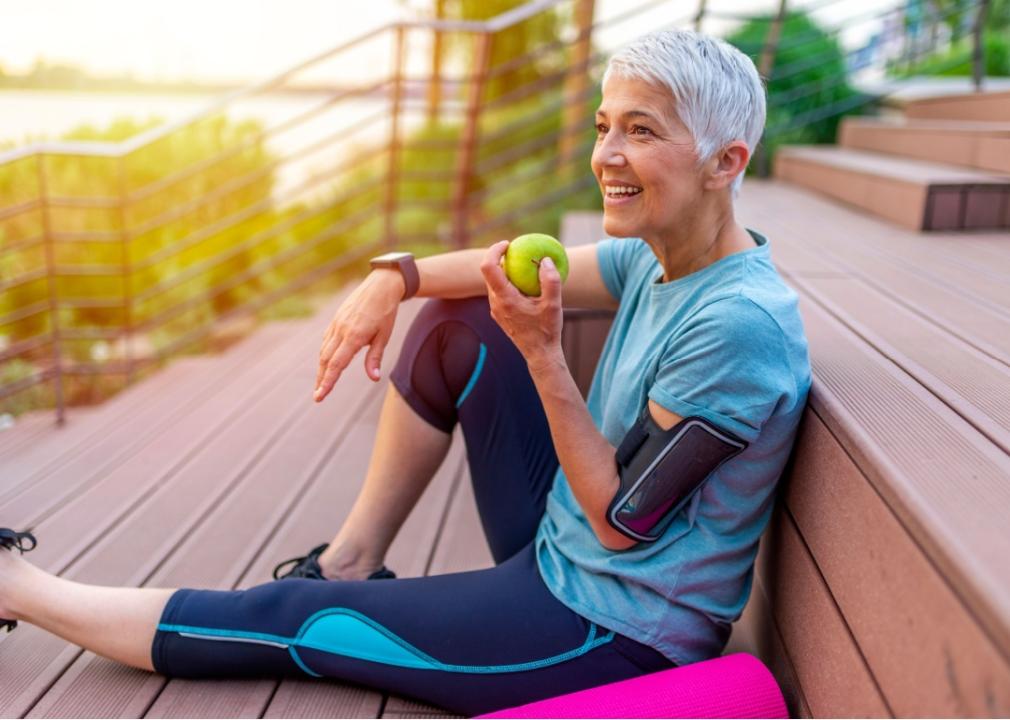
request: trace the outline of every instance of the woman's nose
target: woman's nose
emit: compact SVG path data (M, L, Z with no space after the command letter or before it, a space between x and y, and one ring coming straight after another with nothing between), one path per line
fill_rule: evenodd
M626 165L627 161L625 155L617 142L612 142L608 137L597 149L601 164L613 167Z

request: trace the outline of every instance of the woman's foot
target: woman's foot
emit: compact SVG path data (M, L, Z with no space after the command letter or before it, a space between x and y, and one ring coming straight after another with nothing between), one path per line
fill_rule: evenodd
M273 575L275 579L283 579L288 577L327 580L354 580L391 579L396 577L394 573L386 568L380 561L358 561L354 562L344 561L331 549L329 544L323 544L313 549L305 556L284 561L275 568Z
M24 567L24 562L14 554L14 550L19 554L30 551L36 547L36 540L30 532L17 532L7 528L0 528L0 630L12 631L17 625L17 616L11 605L9 591L15 585L17 572Z

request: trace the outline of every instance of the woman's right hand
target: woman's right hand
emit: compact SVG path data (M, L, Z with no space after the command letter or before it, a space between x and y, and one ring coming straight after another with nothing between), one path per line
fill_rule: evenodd
M369 349L365 356L365 370L370 379L376 382L380 379L380 366L383 352L391 335L400 301L404 292L404 281L398 270L388 269L373 270L341 305L337 310L325 333L320 353L314 397L315 402L321 402L329 393L340 376L360 349L367 345Z

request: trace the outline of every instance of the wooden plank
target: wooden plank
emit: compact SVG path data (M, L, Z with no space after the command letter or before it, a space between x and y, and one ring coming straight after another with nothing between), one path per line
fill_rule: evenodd
M85 475L91 482L81 483L78 473L87 472L90 467L71 462L58 473L33 486L0 507L0 513L23 519L18 523L54 529L53 536L75 537L73 545L68 547L51 540L36 549L35 558L39 565L61 571L78 550L95 541L106 529L98 520L104 518L108 523L176 474L193 455L205 449L220 431L224 430L249 411L249 400L274 390L287 373L285 361L302 354L311 357L318 340L316 332L303 330L299 335L282 344L261 363L234 374L220 392L203 398L204 402L162 428L156 437L148 433L145 448L98 476ZM291 388L295 392L308 394L311 390ZM70 554L60 560L59 553Z
M82 430L83 440L52 463L34 471L38 466L38 458L26 458L13 471L26 470L24 480L0 499L0 515L20 519L19 524L36 525L41 519L81 494L118 468L137 461L137 453L148 446L152 440L165 434L169 428L193 422L193 418L207 409L229 404L259 384L288 350L289 336L271 328L272 352L264 352L256 363L244 362L232 367L228 375L215 377L212 384L186 385L152 398L134 413L120 419L115 425L102 426L97 434ZM220 399L217 406L208 402L214 398Z
M333 683L316 680L286 679L277 689L262 717L267 718L373 718L377 716L376 693L372 690L343 683Z
M103 439L128 423L138 441L143 430L158 421L149 417L154 409L164 414L185 408L193 397L199 398L210 392L225 379L291 334L305 323L273 323L217 358L184 358L126 390L94 410L86 422L71 421L45 442L34 446L31 453L15 459L6 459L0 467L0 477L10 478L12 482L36 482L42 477L55 472L67 463L78 459L89 449L93 452ZM89 462L93 464L108 462L128 448L120 448L118 453L111 453L104 447L103 452L93 455Z
M0 456L5 462L23 447L38 440L42 436L48 432L52 432L57 427L55 411L51 410L41 410L23 414L11 421L10 426L0 430ZM66 413L65 418L69 423L71 414L76 415L77 408L69 408Z
M826 145L787 146L778 151L785 158L824 165L867 176L884 177L913 185L990 185L1003 186L1010 183L1010 179L997 174L936 162L932 162Z
M794 278L790 280L879 352L901 367L1006 452L1010 455L1010 368L973 348L943 330L898 305L861 280L853 278Z
M384 707L381 718L458 718L462 716L452 714L440 708L412 700L391 696Z
M290 404L300 409L290 423L279 417L285 433L244 476L227 497L219 498L199 526L188 530L183 541L167 555L155 574L136 581L155 586L184 586L229 588L234 585L311 482L315 480L322 466L336 454L346 459L360 454L360 447L344 442L356 420L378 417L379 387L351 374L338 384L328 402L314 407L308 400L308 391L290 394ZM132 708L151 706L166 681L161 677L156 685L133 683L129 706L117 701L105 704L102 715L136 716ZM77 707L81 700L72 688L61 687L61 678L33 714L43 715ZM292 386L310 388L315 374L315 354L307 352L292 357L286 372L292 376ZM108 682L103 661L86 652L74 665L87 668L88 682L83 685L85 692L93 693ZM201 699L197 709L212 716L219 714L217 700L200 687L189 694ZM258 683L239 682L235 687L244 700L233 707L236 712L246 713ZM217 443L212 448L215 455L227 460L233 453L233 444ZM261 693L255 715L267 703L273 688ZM390 346L394 350L404 334L402 328L395 331ZM413 305L404 312L406 325L413 316ZM288 479L278 487L277 478Z
M0 646L0 659L9 652L18 662L0 662L0 707L16 715L15 707L28 708L52 679L48 679L43 671L49 668L54 672L70 663L81 652L27 625ZM65 527L58 527L54 533L39 533L45 538L34 556L38 564L51 570L60 570L61 564L74 557L84 549L86 558L94 539L106 532L102 519L108 524L108 503L91 504L91 515L84 514L83 521L94 533L84 535L60 532ZM291 342L288 346L289 358L298 358L310 371L310 375L314 376L314 351L318 341L318 333L313 327L304 327L293 339L301 338L301 342ZM161 551L138 556L139 550L128 540L124 546L134 555L130 561L134 566L148 563L149 571L155 568L172 544L163 545ZM121 478L130 489L140 481L147 482L152 473L157 480L158 471L140 461L133 470L134 476ZM149 544L158 536L149 531L160 526L174 533L178 532L177 527L165 527L166 519L157 514L149 527L142 528L143 540ZM193 423L190 418L189 426L175 430L179 436L199 435L202 425ZM240 388L233 402L257 395L257 387L253 385ZM297 394L308 399L312 379L307 375L303 381L306 389ZM173 443L169 436L161 436L155 445L159 451L163 445ZM224 445L221 451L230 458L234 458L233 447ZM27 673L17 673L15 669L24 667L26 658L31 661ZM131 578L116 576L109 581L120 584ZM142 571L133 575L132 582L138 582L144 577ZM272 421L283 422L284 416L276 416ZM110 496L115 507L116 493L112 492ZM71 514L71 520L76 521L80 519L77 514ZM112 533L116 540L120 538L118 529ZM203 495L199 491L194 494L194 501ZM175 463L175 454L169 454L168 459Z
M970 169L829 146L792 146L780 149L775 158L775 177L799 184L866 210L911 230L974 227L1005 227L999 211L991 212L989 206L1000 208L1010 195L1010 179ZM961 207L967 202L971 213Z
M1010 143L1010 122L995 122L924 120L912 120L901 118L877 118L849 116L842 120L838 144L844 147L915 158L935 162L967 166L1010 175L1010 152L1000 152L1003 143Z
M998 717L1010 714L1010 667L945 581L817 415L808 412L800 434L785 502L889 705L899 717Z
M758 569L766 565L761 556L765 551L770 542L762 540L752 585L751 595L741 617L734 625L730 640L723 654L745 652L761 659L771 672L782 691L790 718L810 718L812 715L788 651L771 610L762 576Z
M768 533L762 541L771 546L761 557L762 564L759 568L778 629L781 634L804 698L813 717L892 717L893 713L881 695L839 609L788 513L778 510Z
M904 107L904 114L911 119L936 119L982 121L1005 121L1010 115L1010 92L985 92L917 99L907 102Z
M900 369L857 341L833 318L813 303L801 304L816 379L810 402L918 543L954 586L1004 655L1010 654L1010 568L1005 559L1010 553L1010 538L1005 531L1004 508L1010 507L1010 487L1005 482L1010 473L1010 457Z
M337 402L302 415L288 425L286 433L226 496L216 499L214 508L197 527L189 529L184 540L161 561L156 572L138 581L150 586L173 587L182 586L230 588L269 538L271 532L327 459L334 453L355 453L357 449L341 444L357 415L374 415L377 411L377 390L362 383L338 389L332 398ZM81 693L91 695L109 683L108 669L101 659L86 652L74 665L88 668L83 674L88 680L79 687L64 687L62 677L32 712L32 716L44 716L65 711L72 713L82 700ZM129 704L121 704L125 690L109 698L102 707L101 716L137 716L132 709L149 707L166 681L159 677L156 684L134 682ZM226 456L231 452L227 446L217 446L218 455ZM277 483L279 477L289 478L280 488ZM108 559L95 559L104 565Z
M893 300L927 320L941 325L951 333L1001 362L1010 364L1010 315L961 287L952 287L936 277L894 262L892 255L868 252L856 239L863 226L839 222L834 216L821 213L819 207L809 214L790 213L785 207L791 194L772 187L771 192L760 192L760 203L752 193L744 210L744 216L767 231L773 238L773 257L788 259L780 266L785 273L793 272L788 254L807 254L807 263L819 263L825 268L836 267L836 273L859 277ZM820 230L813 224L820 217Z
M779 234L773 233L770 228L788 227L793 239L812 249L830 243L833 249L840 250L848 243L854 243L865 249L876 249L883 255L915 260L914 265L922 263L944 275L944 264L957 266L984 276L990 276L1005 280L1010 277L1010 255L1005 232L941 233L918 233L894 227L865 214L853 213L851 209L804 189L781 183L753 181L738 202L739 216L758 229L767 228L775 251ZM968 279L964 284L971 289L974 282Z
M248 470L262 459L264 451L277 443L291 424L295 397L303 397L305 406L310 403L308 395L314 373L312 354L305 352L306 362L302 372L291 373L281 365L276 374L284 378L279 382L269 376L263 388L248 387L245 411L234 413L212 442L165 474L141 464L131 472L112 476L121 486L97 487L44 522L38 529L39 536L54 539L39 545L40 565L61 571L68 577L94 583L132 585L144 582L172 551L236 486ZM51 650L45 671L38 670L17 696L1 705L7 712L22 713L60 674L68 659L62 655L53 659ZM36 628L29 627L0 647L0 658L43 632ZM292 345L291 353L299 353L317 341L315 333ZM140 486L143 492L120 505L124 490ZM234 447L251 449L236 463ZM66 535L66 529L76 522L80 528ZM72 542L60 542L59 537L72 537ZM93 534L83 532L84 528L96 528ZM157 446L167 442L163 436Z
M958 293L1000 314L1010 314L1010 244L1004 242L999 254L992 253L976 259L971 258L971 251L960 241L964 236L934 236L896 230L866 217L852 217L849 211L819 199L810 203L807 211L800 213L790 210L799 199L789 193L771 192L761 194L765 203L758 211L763 220L782 230L778 235L797 243L803 237L802 246L811 252L829 251L831 257L851 263L858 263L858 269L870 276L882 262L920 276L953 293Z

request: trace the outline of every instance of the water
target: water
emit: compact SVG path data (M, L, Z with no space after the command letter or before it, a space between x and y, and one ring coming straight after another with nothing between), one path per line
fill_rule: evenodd
M183 119L204 109L217 98L212 94L143 94L13 90L0 92L0 145L20 146L43 140L56 140L69 131L86 124L103 129L116 119L129 118L141 122L155 117L170 122ZM335 134L333 142L309 153L304 158L284 165L278 170L274 196L280 198L311 176L330 172L347 158L347 148L353 146L360 150L363 144L384 145L389 133L387 102L383 97L346 101L269 138L266 146L276 156L285 157ZM324 93L266 94L237 102L228 112L230 119L258 119L266 129L275 127L317 107L327 99ZM353 136L344 129L359 128Z

